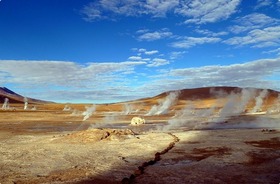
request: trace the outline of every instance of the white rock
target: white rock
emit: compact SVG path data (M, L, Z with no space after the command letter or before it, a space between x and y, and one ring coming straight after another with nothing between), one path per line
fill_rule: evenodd
M145 124L145 119L138 117L133 117L131 120L131 125L138 125Z

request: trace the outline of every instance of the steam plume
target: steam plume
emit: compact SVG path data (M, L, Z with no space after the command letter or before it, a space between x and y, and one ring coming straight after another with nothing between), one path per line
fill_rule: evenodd
M239 92L232 92L229 94L225 92L221 91L214 91L217 98L216 103L212 105L212 107L203 109L195 108L195 105L191 102L188 103L184 109L175 113L175 116L168 120L168 124L164 126L157 126L158 130L163 131L167 131L175 129L208 129L241 128L279 128L280 126L278 116L263 116L245 114L247 108L249 103L251 103L255 98L256 104L253 110L256 111L261 109L263 103L263 99L268 95L268 90L261 90L257 96L258 91L255 89L246 88ZM280 112L280 95L278 95L278 99L275 101L274 106L271 107L269 112ZM215 113L215 109L222 106L222 107L219 113ZM226 103L222 103L221 98L227 100ZM243 114L245 116L239 116Z
M252 112L252 113L256 113L258 111L262 109L260 109L263 103L263 98L265 98L267 96L268 92L268 90L264 89L266 90L262 90L260 94L255 98L256 104L253 109Z
M123 111L124 115L127 115L132 113L133 107L131 104L125 103L123 107Z
M2 109L5 110L9 109L9 99L7 98L4 99L4 105L3 103Z
M63 110L64 111L70 111L72 108L67 104L66 104Z
M179 93L180 92L171 92L165 99L162 103L158 105L154 105L151 109L146 115L157 115L164 114L168 113L169 108L175 103L178 97Z
M24 98L24 110L27 110L28 108L28 100L25 96Z
M250 101L251 100L252 100L256 93L256 90L254 89L242 89L241 94L239 93L232 93L227 97L227 101L223 108L221 110L219 114L219 119L218 117L217 121L223 121L229 117L231 116L235 116L240 115L240 114L245 112L247 106Z
M102 120L95 122L92 124L91 124L90 128L99 128L112 127L115 123L119 122L120 118L120 114L116 112L111 112L113 113L109 113L105 115L102 119Z
M93 104L92 106L88 106L84 107L86 108L86 112L85 110L83 113L84 116L83 121L87 120L91 115L92 117L92 115L95 111L96 110L96 106Z
M182 128L183 127L189 129L197 129L202 127L206 127L209 122L212 121L212 120L214 116L215 105L209 108L200 109L196 109L193 103L191 101L190 103L186 105L186 107L182 110L176 113L174 117L173 117L169 120L167 125L161 128L163 129L160 130L166 131L174 129Z

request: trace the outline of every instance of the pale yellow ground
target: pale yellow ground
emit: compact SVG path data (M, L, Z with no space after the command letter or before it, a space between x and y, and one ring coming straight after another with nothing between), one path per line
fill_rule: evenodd
M120 183L125 178L129 178L132 174L137 177L125 181L137 183L280 183L280 130L272 127L264 131L256 125L253 129L243 128L248 120L252 124L258 121L273 121L273 127L279 119L279 115L255 115L235 117L225 122L220 122L218 128L225 127L225 129L217 129L216 125L206 123L201 125L206 128L198 130L193 130L194 126L190 127L177 127L167 130L161 127L167 126L168 119L174 117L175 111L181 109L187 102L182 101L178 106L172 108L169 114L156 116L144 116L152 105L147 102L138 104L136 108L141 110L130 114L124 114L122 104L97 105L97 112L84 122L82 113L85 109L85 105L76 105L70 104L71 111L63 111L65 104L53 104L37 105L37 111L30 110L26 111L20 109L22 105L10 104L17 110L0 110L0 184L13 183ZM145 125L138 127L129 126L130 119L136 115L144 117L147 121ZM154 159L157 152L162 153L159 161L152 165L146 166L141 174L138 167ZM209 101L193 103L203 108L209 108L211 103L217 102ZM245 122L242 128L231 127L227 125L239 125L238 122ZM165 149L170 149L165 153Z

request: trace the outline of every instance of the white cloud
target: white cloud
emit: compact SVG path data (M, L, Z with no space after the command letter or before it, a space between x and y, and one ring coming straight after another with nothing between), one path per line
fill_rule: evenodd
M92 2L85 6L81 11L85 16L84 20L89 21L95 21L101 19L112 18L116 15L131 16L151 15L153 17L162 17L166 16L167 13L175 8L179 4L179 0L147 0L143 2L144 1L132 0L121 0L123 1L115 0L97 0L99 1Z
M228 35L228 32L223 31L219 32L213 32L209 30L205 29L196 29L195 31L200 34L206 35L211 37L215 37Z
M106 18L99 9L95 8L95 5L92 3L88 4L90 5L84 7L82 11L82 13L86 15L84 18L84 20L89 21L97 20Z
M137 34L143 34L149 32L149 30L147 29L139 29L141 30L137 30L136 33Z
M170 53L170 58L171 60L175 60L182 57L186 52L187 51L175 51Z
M0 60L0 73L4 73L0 79L0 84L4 84L9 83L30 86L36 86L40 87L55 86L69 87L73 88L78 87L90 87L102 85L102 86L109 82L112 82L120 79L124 75L128 73L133 73L136 66L147 64L144 62L135 62L105 63L89 63L85 65L80 65L76 63L72 62L58 61L32 61Z
M171 46L175 48L188 48L193 47L197 45L209 43L215 43L221 41L221 39L220 38L212 37L184 37L184 38L178 41L171 43Z
M280 57L275 59L263 59L244 63L240 64L236 64L223 66L216 65L210 66L206 66L194 68L186 68L166 70L161 74L155 80L149 84L142 86L142 90L151 91L153 90L156 94L157 93L165 91L178 89L189 88L212 86L230 86L247 87L266 88L280 90L279 79L280 79ZM278 80L270 80L271 77Z
M167 32L164 28L163 30L153 32L149 32L142 34L138 36L138 40L143 41L153 41L162 39L171 37L173 35L172 32L168 31Z
M143 3L145 8L146 8L147 12L147 14L151 14L155 16L156 17L164 17L168 11L170 11L176 7L178 4L179 6L179 0L146 0L146 3Z
M279 56L280 56L280 46L279 48L268 51L261 52L264 54L275 54Z
M159 53L159 51L157 50L152 50L148 51L143 52L147 55L153 55Z
M271 1L273 0L258 0L257 2L257 6L256 4L255 9L257 9L268 6L271 6L273 2Z
M178 14L187 17L191 17L184 22L186 23L190 23L201 24L215 22L229 18L232 14L236 12L237 7L239 4L241 0L185 0L187 1L182 1L180 5L175 11Z
M133 61L138 60L142 60L142 57L140 56L132 56L127 59L129 60L135 60Z
M143 63L152 60L149 58L143 58L140 56L131 56L127 59L131 61L136 61L143 62Z
M231 45L235 45L239 46L250 45L253 47L259 47L257 48L272 46L276 46L280 44L280 26L277 26L273 27L269 27L262 29L256 29L249 32L246 36L234 37L224 41L224 43Z
M235 20L235 21L237 24L230 27L229 30L234 33L237 34L248 31L265 27L274 25L280 22L280 20L268 16L264 14L257 13L253 13L242 17L241 17Z
M137 52L143 53L141 52L146 52L147 50L143 48L141 48L137 50L139 51Z
M174 75L179 75L189 77L188 73L191 73L191 76L211 79L212 82L224 84L236 83L243 81L255 80L254 81L262 80L266 77L280 71L280 60L279 58L277 59L266 59L258 60L241 64L234 64L226 66L209 66L197 68L193 68L184 70L174 70ZM249 86L254 84L252 83L247 85L249 85Z
M184 22L188 23L205 24L203 23L215 22L229 18L232 14L236 12L237 7L241 0L147 0L143 1L133 0L97 0L86 5L81 11L86 21L94 21L102 19L114 19L120 16L125 16L136 17L146 15L153 17L165 17L169 13L170 13L190 18Z
M160 55L158 50L148 50L144 48L139 48L141 49L134 48L133 50L137 52L137 56L132 56L128 58L128 60L133 61L140 61L148 63L145 65L148 67L157 67L169 64L169 62L168 60L163 58L159 58L157 57L161 57L162 54L161 53ZM148 56L148 58L142 58L142 55Z
M139 52L139 54L145 53L143 54L147 55L153 55L159 53L159 51L157 50L149 50L142 48L134 50Z
M115 16L111 16L112 14L130 16L137 16L145 13L146 12L139 8L140 6L141 8L141 3L137 1L126 0L122 1L114 0L101 0L93 2L92 2L85 6L84 7L81 11L85 16L84 20L89 21L94 21L102 19L110 19ZM138 11L134 11L137 10L138 9Z
M280 74L280 58L274 59L263 59L244 63L221 66L217 65L192 68L153 70L153 74L145 75L143 68L141 68L142 73L136 70L137 66L146 66L151 68L169 64L168 60L161 58L154 58L149 63L136 61L116 63L89 63L85 65L80 65L74 62L52 61L24 61L0 60L0 84L4 86L6 84L29 87L24 94L31 97L48 100L55 100L75 102L90 101L98 102L131 100L154 95L164 91L187 88L210 86L219 86L224 85L228 86L251 87L268 88L280 90L279 82ZM133 73L132 75L127 73Z
M154 58L151 63L147 64L148 67L156 67L165 65L169 64L169 61L165 59L159 58Z

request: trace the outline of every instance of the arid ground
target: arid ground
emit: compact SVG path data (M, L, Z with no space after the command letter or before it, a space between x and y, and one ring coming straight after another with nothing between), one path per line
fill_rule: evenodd
M275 91L227 88L202 88L204 89L188 90L164 93L155 97L120 103L110 104L83 104L29 103L25 111L23 101L11 102L8 108L0 109L0 184L17 183L64 183L173 183L280 183L280 121L279 94ZM139 117L145 119L145 124L134 126L130 124L133 117Z

